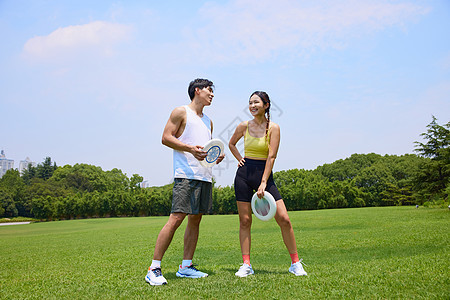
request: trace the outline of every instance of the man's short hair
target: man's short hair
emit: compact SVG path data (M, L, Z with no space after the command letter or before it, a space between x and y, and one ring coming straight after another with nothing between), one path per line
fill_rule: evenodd
M194 98L195 94L195 89L197 88L202 89L208 87L214 87L213 82L207 79L198 78L190 82L188 89L188 93L191 100L191 102Z

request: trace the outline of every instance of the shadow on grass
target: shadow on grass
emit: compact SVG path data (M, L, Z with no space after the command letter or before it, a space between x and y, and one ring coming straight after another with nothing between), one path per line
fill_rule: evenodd
M278 274L286 274L286 271L273 270L259 269L255 269L254 267L254 272L255 274L268 275L273 274L271 275ZM235 276L235 274L238 270L240 268L224 268L222 270L231 274L234 276Z

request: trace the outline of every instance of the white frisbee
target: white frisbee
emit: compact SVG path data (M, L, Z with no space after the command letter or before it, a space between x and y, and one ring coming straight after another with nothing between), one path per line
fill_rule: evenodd
M211 140L207 142L204 146L203 151L207 152L207 155L204 160L200 161L200 164L204 166L205 167L211 167L216 164L216 162L218 158L224 151L224 145L222 141L218 139L211 139Z
M274 217L276 213L277 208L276 206L276 202L274 198L269 192L265 191L264 195L261 199L257 197L257 193L254 194L252 198L251 203L252 210L255 216L259 219L263 221L267 221Z

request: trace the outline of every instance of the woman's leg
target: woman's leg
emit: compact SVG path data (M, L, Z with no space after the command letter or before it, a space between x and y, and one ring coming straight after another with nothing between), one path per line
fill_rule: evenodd
M242 255L250 255L251 241L251 232L252 216L251 203L249 202L237 201L237 205L238 209L240 225L239 232L239 237Z
M276 222L280 227L284 243L288 250L291 255L297 253L297 247L294 234L293 228L289 217L283 199L276 201L277 207L277 211L275 217Z

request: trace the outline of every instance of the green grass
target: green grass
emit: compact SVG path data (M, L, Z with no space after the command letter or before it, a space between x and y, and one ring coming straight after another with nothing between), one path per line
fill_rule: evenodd
M134 299L298 299L305 298L376 299L397 298L448 299L450 293L449 274L450 267L449 210L416 208L411 207L387 207L290 212L300 254L306 264L307 277L296 277L287 272L291 260L282 242L280 231L274 220L264 222L254 219L252 233L252 263L256 275L238 279L234 274L241 263L238 235L238 219L237 215L205 216L202 222L199 241L194 260L202 270L211 275L206 279L178 279L175 274L182 257L184 223L177 233L163 260L163 272L169 282L167 286L152 287L143 281L151 259L157 235L168 217L93 219L41 223L13 226L0 226L0 299L71 299L75 298Z

